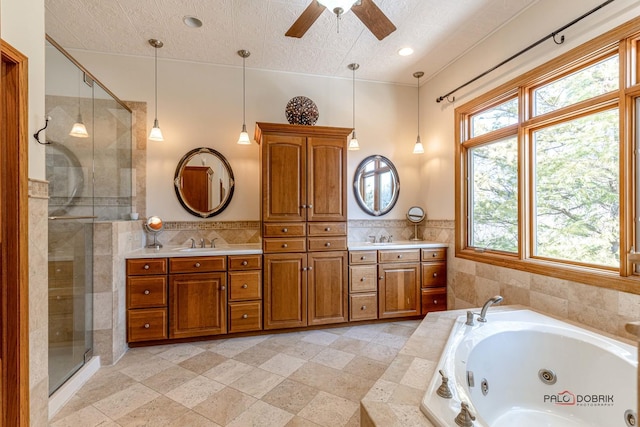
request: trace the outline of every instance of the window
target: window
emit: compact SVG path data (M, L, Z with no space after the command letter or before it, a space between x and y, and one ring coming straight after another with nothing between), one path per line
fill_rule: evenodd
M636 268L626 255L633 249L640 253L640 230L636 230L640 209L640 155L634 152L640 141L640 84L635 76L637 66L640 62L640 49L629 49L640 41L636 26L620 26L596 40L571 51L456 109L457 132L456 199L456 256L463 258L639 293L640 266Z

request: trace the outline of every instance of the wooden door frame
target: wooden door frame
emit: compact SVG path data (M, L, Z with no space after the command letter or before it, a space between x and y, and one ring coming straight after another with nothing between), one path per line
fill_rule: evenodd
M2 60L2 70L0 80L0 211L2 219L0 223L0 251L2 283L0 294L0 332L2 339L0 373L0 398L2 410L0 426L12 426L25 427L29 425L29 330L28 303L29 281L28 258L28 124L28 58L4 41L0 39L0 52Z

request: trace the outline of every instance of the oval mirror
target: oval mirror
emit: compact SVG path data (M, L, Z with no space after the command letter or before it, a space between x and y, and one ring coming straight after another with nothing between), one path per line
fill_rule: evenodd
M407 219L412 223L416 224L422 222L425 218L425 214L424 210L420 207L416 206L412 206L408 211L407 214Z
M358 204L367 214L374 216L379 216L388 213L394 206L398 199L400 188L399 176L392 162L386 157L379 155L374 155L366 158L360 163L355 172L353 184L355 197Z
M222 212L230 202L234 191L234 178L232 170L226 158L214 149L202 147L190 151L181 159L176 169L174 180L174 186L177 197L184 208L193 215L203 218L212 217Z

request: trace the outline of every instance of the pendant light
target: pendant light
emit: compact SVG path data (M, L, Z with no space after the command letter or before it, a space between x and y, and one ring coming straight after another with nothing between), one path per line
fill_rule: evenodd
M73 125L69 135L74 137L83 138L88 138L89 136L88 132L82 118L80 106L80 88L78 94L78 113L76 121ZM84 81L86 78L86 74L82 71L83 79ZM79 85L80 87L80 82Z
M246 89L245 62L246 58L250 56L250 52L247 50L240 50L236 52L239 56L243 58L243 123L241 132L238 139L237 144L242 145L250 145L251 143L246 127L246 104L245 106L246 98Z
M419 87L420 89L419 79L424 76L424 72L420 71L413 73L413 75L418 81L417 87L418 101L418 133L416 142L413 150L413 154L424 154L424 148L422 143L420 139L420 133L419 135L420 127L420 108Z
M163 135L159 126L157 115L157 103L158 105L157 96L157 50L163 47L163 42L155 39L149 39L148 41L150 45L154 48L155 56L155 81L154 85L155 93L155 111L154 124L149 136L149 140L156 141L164 141Z
M355 126L355 71L359 68L359 64L355 63L348 64L348 68L352 70L353 74L353 80L352 78L353 83L352 88L353 86L353 131L351 139L348 146L348 150L353 150L351 151L359 150L360 148L356 135Z

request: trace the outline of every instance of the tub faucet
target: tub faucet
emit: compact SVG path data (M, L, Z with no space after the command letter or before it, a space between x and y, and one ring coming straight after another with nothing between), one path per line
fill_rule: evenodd
M461 427L473 427L473 422L476 418L469 410L469 405L465 402L461 402L461 409L459 413L454 420L457 425Z
M479 316L477 320L480 322L486 322L486 314L490 306L494 305L492 304L497 304L503 301L503 297L499 295L497 295L487 300L483 306Z

